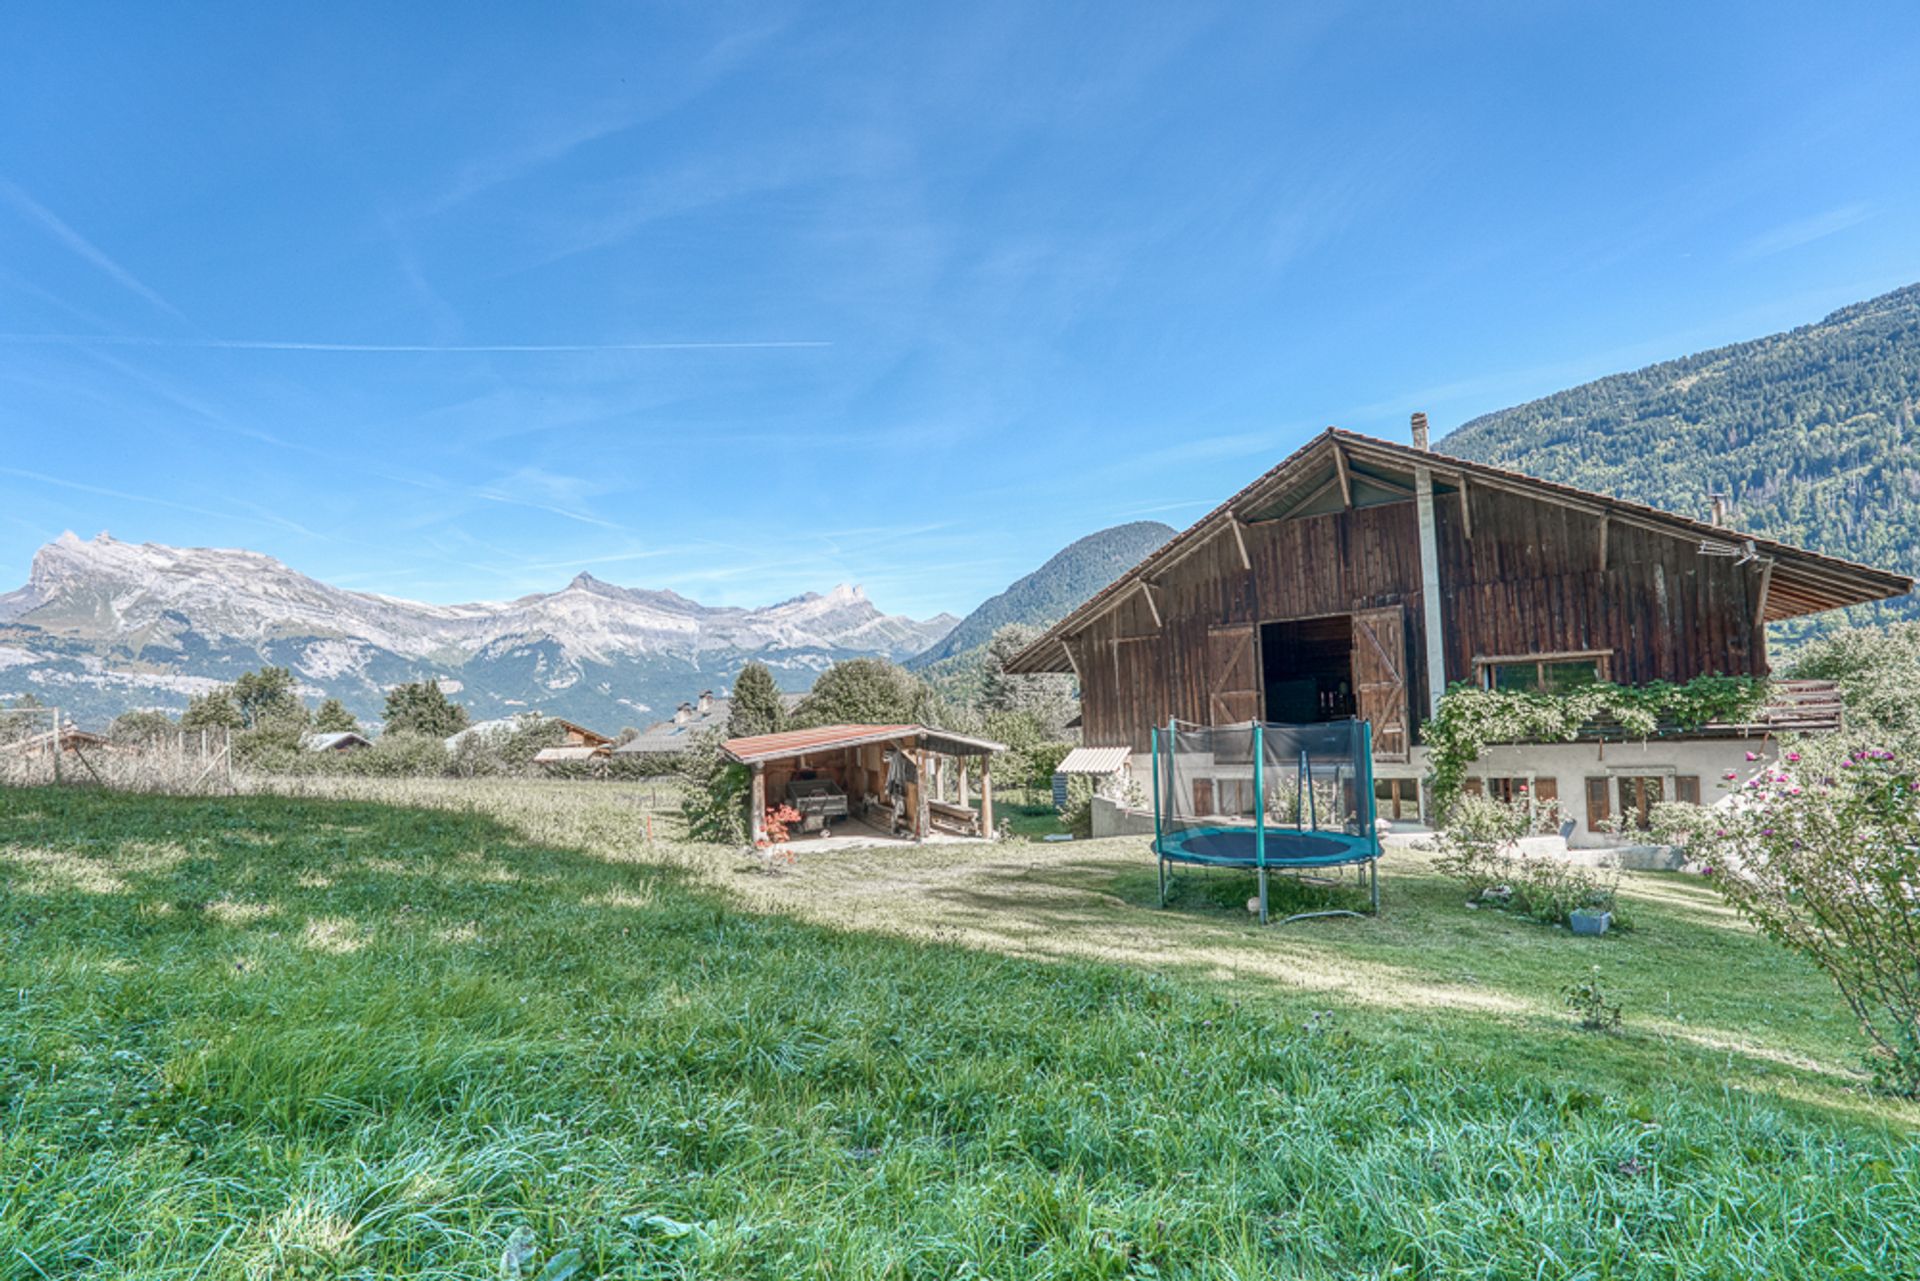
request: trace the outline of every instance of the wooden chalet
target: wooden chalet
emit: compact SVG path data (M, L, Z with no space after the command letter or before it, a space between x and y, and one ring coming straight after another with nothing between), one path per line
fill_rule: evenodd
M533 758L535 763L543 765L558 765L597 761L610 755L617 740L564 719L554 718L564 731L564 737L561 743L541 749Z
M867 837L927 840L939 835L993 838L994 830L991 758L1006 747L1000 743L913 724L844 724L730 739L723 744L725 754L751 770L750 829L755 845L762 841L767 808L786 802L803 814L802 831L826 832L838 824Z
M1424 415L1415 415L1412 447L1329 428L1057 623L1008 665L1011 672L1072 672L1081 687L1084 743L1128 747L1141 768L1152 728L1173 719L1217 725L1252 720L1308 722L1355 716L1372 721L1383 814L1404 800L1417 809L1420 725L1449 683L1467 681L1508 688L1551 688L1597 678L1630 685L1716 673L1765 675L1767 623L1906 594L1911 578L1621 500L1430 451ZM1830 688L1788 684L1761 723L1693 736L1714 738L1837 725L1837 697ZM1581 792L1587 828L1628 807L1607 766ZM1657 766L1676 779L1696 763ZM1685 791L1674 781L1660 795Z

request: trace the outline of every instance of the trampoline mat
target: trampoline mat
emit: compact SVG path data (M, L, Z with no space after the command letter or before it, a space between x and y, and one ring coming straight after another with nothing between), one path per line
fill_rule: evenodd
M1365 837L1338 833L1269 829L1264 832L1266 864L1270 867L1324 867L1367 862L1379 857L1376 844ZM1174 861L1217 866L1254 867L1259 864L1260 833L1249 827L1212 827L1164 834L1156 844L1161 857Z

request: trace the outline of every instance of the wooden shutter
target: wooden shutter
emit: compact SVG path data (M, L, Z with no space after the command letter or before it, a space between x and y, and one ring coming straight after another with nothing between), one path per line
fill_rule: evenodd
M1409 760L1408 695L1405 676L1406 650L1403 609L1396 606L1354 613L1351 665L1356 701L1356 715L1372 723L1373 754L1377 760L1399 762Z
M1536 801L1543 803L1556 802L1558 798L1557 781L1554 777L1536 777L1532 784L1532 791Z
M1260 719L1261 695L1256 627L1251 623L1210 627L1208 637L1208 704L1209 722L1214 725L1238 724Z
M1198 778L1193 780L1192 786L1194 814L1198 816L1211 815L1214 810L1214 793L1213 780L1206 778Z
M1700 780L1698 776L1677 776L1674 780L1676 799L1682 802L1700 804Z
M1594 776L1586 778L1587 807L1587 823L1589 831L1600 831L1599 825L1611 817L1610 794L1610 779L1603 776Z
M1476 777L1472 777L1462 780L1461 789L1464 794L1478 797L1484 795L1484 788L1483 779Z

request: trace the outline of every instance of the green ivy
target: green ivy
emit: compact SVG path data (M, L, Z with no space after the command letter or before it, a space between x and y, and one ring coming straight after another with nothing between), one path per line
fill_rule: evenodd
M1649 738L1666 726L1688 731L1713 722L1738 723L1749 720L1768 698L1768 682L1762 678L1713 674L1697 677L1681 685L1660 681L1637 687L1601 682L1561 693L1489 690L1463 682L1448 687L1435 717L1424 724L1421 738L1427 750L1428 784L1436 813L1445 814L1459 794L1468 769L1490 744L1575 741L1583 729L1597 722L1612 722L1624 738Z

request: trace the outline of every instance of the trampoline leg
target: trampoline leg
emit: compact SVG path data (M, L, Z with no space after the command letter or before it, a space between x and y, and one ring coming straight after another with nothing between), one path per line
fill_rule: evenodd
M1268 910L1268 874L1266 869L1263 865L1259 870L1259 920L1263 926L1268 924L1269 915Z
M1379 913L1378 859L1370 860L1369 866L1371 910L1375 916Z
M1164 858L1158 858L1157 863L1159 878L1159 907L1166 908L1167 875L1166 870L1166 862Z

